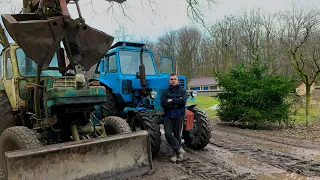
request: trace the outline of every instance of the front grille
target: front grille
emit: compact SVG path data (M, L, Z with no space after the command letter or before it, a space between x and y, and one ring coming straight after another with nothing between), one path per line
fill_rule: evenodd
M72 76L68 77L54 78L53 87L76 87L76 82L75 77Z
M180 79L178 80L181 87L184 87L184 83L185 83L184 79Z

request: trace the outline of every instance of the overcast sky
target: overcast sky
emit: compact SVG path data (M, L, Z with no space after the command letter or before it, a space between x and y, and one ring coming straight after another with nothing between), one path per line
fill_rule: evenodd
M104 0L79 0L82 15L86 20L89 25L105 32L113 36L115 31L119 28L119 25L125 26L128 30L128 34L134 34L136 39L140 39L140 37L146 37L155 42L159 36L166 30L174 29L178 29L183 26L187 26L192 24L187 17L186 6L185 0L150 0L156 2L151 4L152 8L156 11L156 15L152 10L148 0L127 0L126 7L124 10L126 15L125 17L122 11L117 4L113 9L106 12L110 4ZM217 0L218 4L212 6L211 9L204 7L203 10L206 22L213 22L224 17L224 15L232 14L236 15L245 9L250 9L256 7L260 7L262 11L273 12L286 9L290 4L291 0ZM23 0L12 0L17 5L8 8L9 4L4 4L0 6L1 13L11 13L9 12L15 9L18 13ZM78 17L75 5L68 5L70 14L75 18ZM305 0L309 2L313 0Z
M118 6L114 6L115 12L105 12L109 6L108 2L101 0L94 0L93 6L87 1L81 0L80 3L82 14L88 24L110 34L113 34L120 24L128 29L128 34L134 34L136 39L140 39L140 37L147 37L152 41L156 41L159 36L167 29L178 29L183 26L192 25L187 16L186 5L185 0L153 0L156 4L152 4L152 8L156 10L156 14L153 13L148 0L132 0L127 2L127 9L124 10L129 17L125 17ZM218 4L211 7L211 9L204 7L205 20L208 22L212 22L219 19L228 14L235 14L239 13L246 8L250 9L254 7L260 7L262 11L271 11L271 12L285 9L290 1L291 0L218 0ZM69 5L69 9L73 17L77 17L75 5ZM97 12L93 14L93 8Z

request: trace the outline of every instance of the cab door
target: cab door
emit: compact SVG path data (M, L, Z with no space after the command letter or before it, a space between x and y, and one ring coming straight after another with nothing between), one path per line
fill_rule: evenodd
M160 59L160 75L170 74L174 72L174 61L173 57L163 56L161 56Z
M17 110L18 108L16 91L14 74L13 63L12 55L13 53L11 48L9 48L5 50L3 58L4 64L3 68L4 74L3 80L2 80L4 88L9 99L11 106L13 110Z

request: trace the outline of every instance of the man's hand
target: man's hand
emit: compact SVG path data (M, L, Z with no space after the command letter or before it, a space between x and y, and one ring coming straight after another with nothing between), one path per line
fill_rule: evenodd
M172 99L168 99L167 102L172 102Z

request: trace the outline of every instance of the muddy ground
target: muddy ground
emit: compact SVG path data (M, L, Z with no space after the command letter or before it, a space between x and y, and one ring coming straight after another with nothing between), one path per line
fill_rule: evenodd
M235 127L231 127L220 125L214 125L212 133L212 137L207 147L202 150L193 150L185 146L184 147L187 152L187 156L184 162L178 163L172 163L168 160L172 152L165 140L163 139L159 155L153 159L154 172L151 174L133 178L130 180L147 180L151 179L174 180L190 179L237 180L249 180L253 179L262 180L303 180L320 179L320 142L311 140L300 139L293 136L281 136L281 131L274 131L275 136L269 131L265 132L240 129Z
M184 145L184 149L188 152L185 161L178 163L172 163L168 161L172 154L172 150L164 139L164 134L162 134L162 140L161 149L158 156L154 158L153 163L154 171L147 175L132 178L129 180L183 180L190 179L201 180L205 179L218 180L311 180L320 179L320 142L318 138L302 138L296 134L303 134L308 135L308 133L315 134L320 133L320 127L309 130L299 128L290 130L258 131L243 129L216 124L213 128L212 137L209 144L202 150L192 150Z

